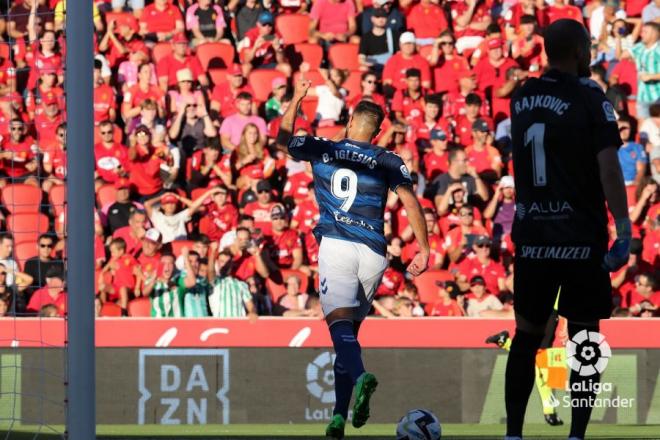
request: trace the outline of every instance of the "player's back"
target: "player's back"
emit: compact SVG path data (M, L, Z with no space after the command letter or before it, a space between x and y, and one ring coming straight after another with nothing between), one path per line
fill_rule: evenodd
M319 222L313 233L318 237L331 237L365 244L380 255L385 255L386 243L384 236L384 211L389 188L394 190L399 184L410 183L410 176L400 157L382 148L369 144L346 139L341 141L335 142L326 139L310 137L294 137L289 144L289 152L293 157L311 161L315 184L315 192L320 214Z
M599 247L606 246L608 239L605 200L601 185L597 155L603 149L611 146L618 147L620 143L614 110L602 91L595 83L555 71L551 71L538 79L530 79L514 95L511 102L514 171L516 186L516 215L513 231L513 239L516 244L595 244Z

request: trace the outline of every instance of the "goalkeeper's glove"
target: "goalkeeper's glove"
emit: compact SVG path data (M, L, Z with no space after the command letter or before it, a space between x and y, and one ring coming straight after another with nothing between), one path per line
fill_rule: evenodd
M629 259L631 239L632 238L631 223L629 218L623 218L621 219L616 219L615 223L617 235L616 239L603 259L603 268L610 272L615 272L626 264Z

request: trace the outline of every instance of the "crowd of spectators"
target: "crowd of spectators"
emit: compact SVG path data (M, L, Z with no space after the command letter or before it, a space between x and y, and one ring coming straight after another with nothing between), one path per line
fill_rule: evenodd
M430 316L512 316L513 288L511 227L516 209L511 159L509 105L512 93L531 77L539 77L547 66L543 45L543 28L560 17L584 22L592 37L592 78L613 102L623 142L619 156L626 183L635 237L629 263L612 277L615 316L659 316L660 296L657 285L660 256L660 91L660 0L312 0L95 0L94 5L95 50L94 83L95 165L95 252L97 311L100 316L147 315L159 317L321 316L318 295L318 246L311 232L318 218L311 167L280 154L273 147L282 115L290 103L292 81L303 74L314 82L295 125L296 133L341 139L352 110L361 99L380 104L388 116L374 142L399 154L409 168L425 215L431 246L430 270L421 281L409 279L404 269L419 247L395 194L390 193L385 214L390 264L378 289L373 314L389 317ZM0 174L3 232L0 236L0 314L58 316L66 315L64 186L66 182L66 120L64 91L66 0L19 0L0 3Z

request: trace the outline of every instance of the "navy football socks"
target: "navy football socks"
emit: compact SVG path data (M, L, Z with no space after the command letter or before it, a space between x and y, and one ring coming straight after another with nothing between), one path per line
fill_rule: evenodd
M337 359L340 359L344 370L346 370L351 380L353 385L360 376L365 371L361 357L361 349L354 332L354 325L352 321L346 320L340 320L332 323L329 328L335 351L337 355Z
M333 414L339 414L343 416L344 420L348 420L348 410L353 389L353 383L348 373L341 363L339 355L335 358L334 368L335 392L336 400Z

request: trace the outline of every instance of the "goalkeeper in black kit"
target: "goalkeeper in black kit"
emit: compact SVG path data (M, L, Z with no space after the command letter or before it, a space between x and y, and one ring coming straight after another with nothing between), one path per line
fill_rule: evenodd
M535 376L535 356L540 346L559 291L558 313L567 319L569 338L575 341L598 334L600 319L609 318L611 310L611 289L609 272L617 270L628 261L631 233L624 183L617 157L617 150L621 144L614 109L598 85L589 80L590 42L587 30L577 21L562 19L551 24L545 31L545 47L550 69L538 79L529 79L513 96L511 102L511 122L517 206L512 235L515 244L514 277L516 328L507 364L505 394L507 417L507 440L522 440L524 416ZM592 402L595 396L589 383L596 383L600 380L598 368L578 369L570 374L572 401ZM591 405L573 405L570 440L583 440L592 410ZM608 208L616 221L617 238L608 250ZM578 353L576 360L586 363L597 361L600 353L583 360Z

